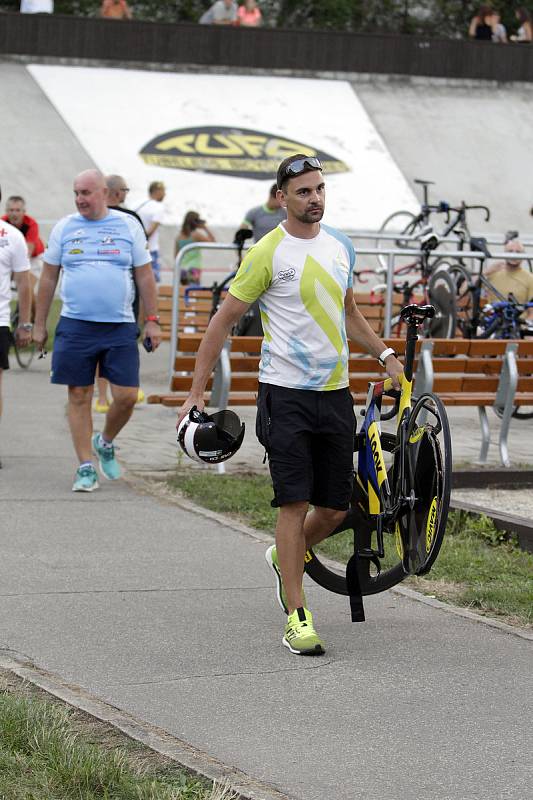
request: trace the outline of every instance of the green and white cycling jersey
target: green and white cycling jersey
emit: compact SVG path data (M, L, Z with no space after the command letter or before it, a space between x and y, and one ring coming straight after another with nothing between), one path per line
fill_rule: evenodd
M259 381L292 388L326 391L348 387L348 349L346 333L344 301L347 289L352 286L352 275L355 263L355 252L351 241L341 232L322 224L318 235L311 240L292 237L281 224L248 251L229 290L234 297L246 303L259 302L264 333L259 373Z

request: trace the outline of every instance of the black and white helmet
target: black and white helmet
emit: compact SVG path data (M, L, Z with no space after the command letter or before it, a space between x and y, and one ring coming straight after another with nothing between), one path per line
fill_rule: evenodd
M184 453L192 459L201 463L215 464L225 461L235 454L240 447L244 438L245 426L233 411L225 410L209 415L193 406L189 413L181 422L177 430L178 434L177 441Z

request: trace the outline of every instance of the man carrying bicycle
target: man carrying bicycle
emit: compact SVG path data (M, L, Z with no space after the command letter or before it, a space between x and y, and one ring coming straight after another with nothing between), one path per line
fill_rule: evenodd
M4 221L0 221L0 417L2 412L2 379L3 371L9 369L9 362L8 355L11 344L10 317L11 289L11 277L13 276L18 292L19 314L20 325L13 333L22 347L30 344L32 327L30 320L31 312L31 298L30 267L27 247L22 233L9 223Z
M302 589L305 550L327 537L345 517L352 491L355 420L348 379L348 337L358 342L382 362L397 388L402 368L393 351L374 333L355 305L352 287L355 252L349 239L339 231L321 224L325 201L325 187L320 160L297 153L281 162L277 175L278 196L288 218L248 251L221 307L210 324L199 349L191 392L181 409L178 424L193 405L204 408L204 388L231 328L254 301L260 299L264 336L260 369L256 434L267 451L274 492L273 505L279 508L275 545L267 550L267 560L276 575L278 600L288 617L282 642L294 654L321 655L325 647L315 631Z

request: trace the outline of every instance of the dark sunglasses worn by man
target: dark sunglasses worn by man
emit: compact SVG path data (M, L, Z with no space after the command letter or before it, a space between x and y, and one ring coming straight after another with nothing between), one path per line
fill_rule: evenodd
M284 182L289 178L296 177L309 171L324 170L320 161L317 157L301 157L289 162L289 163L281 167L278 173L277 180L277 187L281 190Z

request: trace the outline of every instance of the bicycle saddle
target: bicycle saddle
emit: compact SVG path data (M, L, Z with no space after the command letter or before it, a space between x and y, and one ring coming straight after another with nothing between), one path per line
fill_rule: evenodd
M424 319L432 319L435 315L435 307L431 305L422 305L410 304L401 309L400 314L401 318L409 324L413 323L418 325L422 323Z
M483 253L486 257L490 257L491 255L488 249L486 239L483 237L472 237L470 240L470 247L472 251L478 251Z

